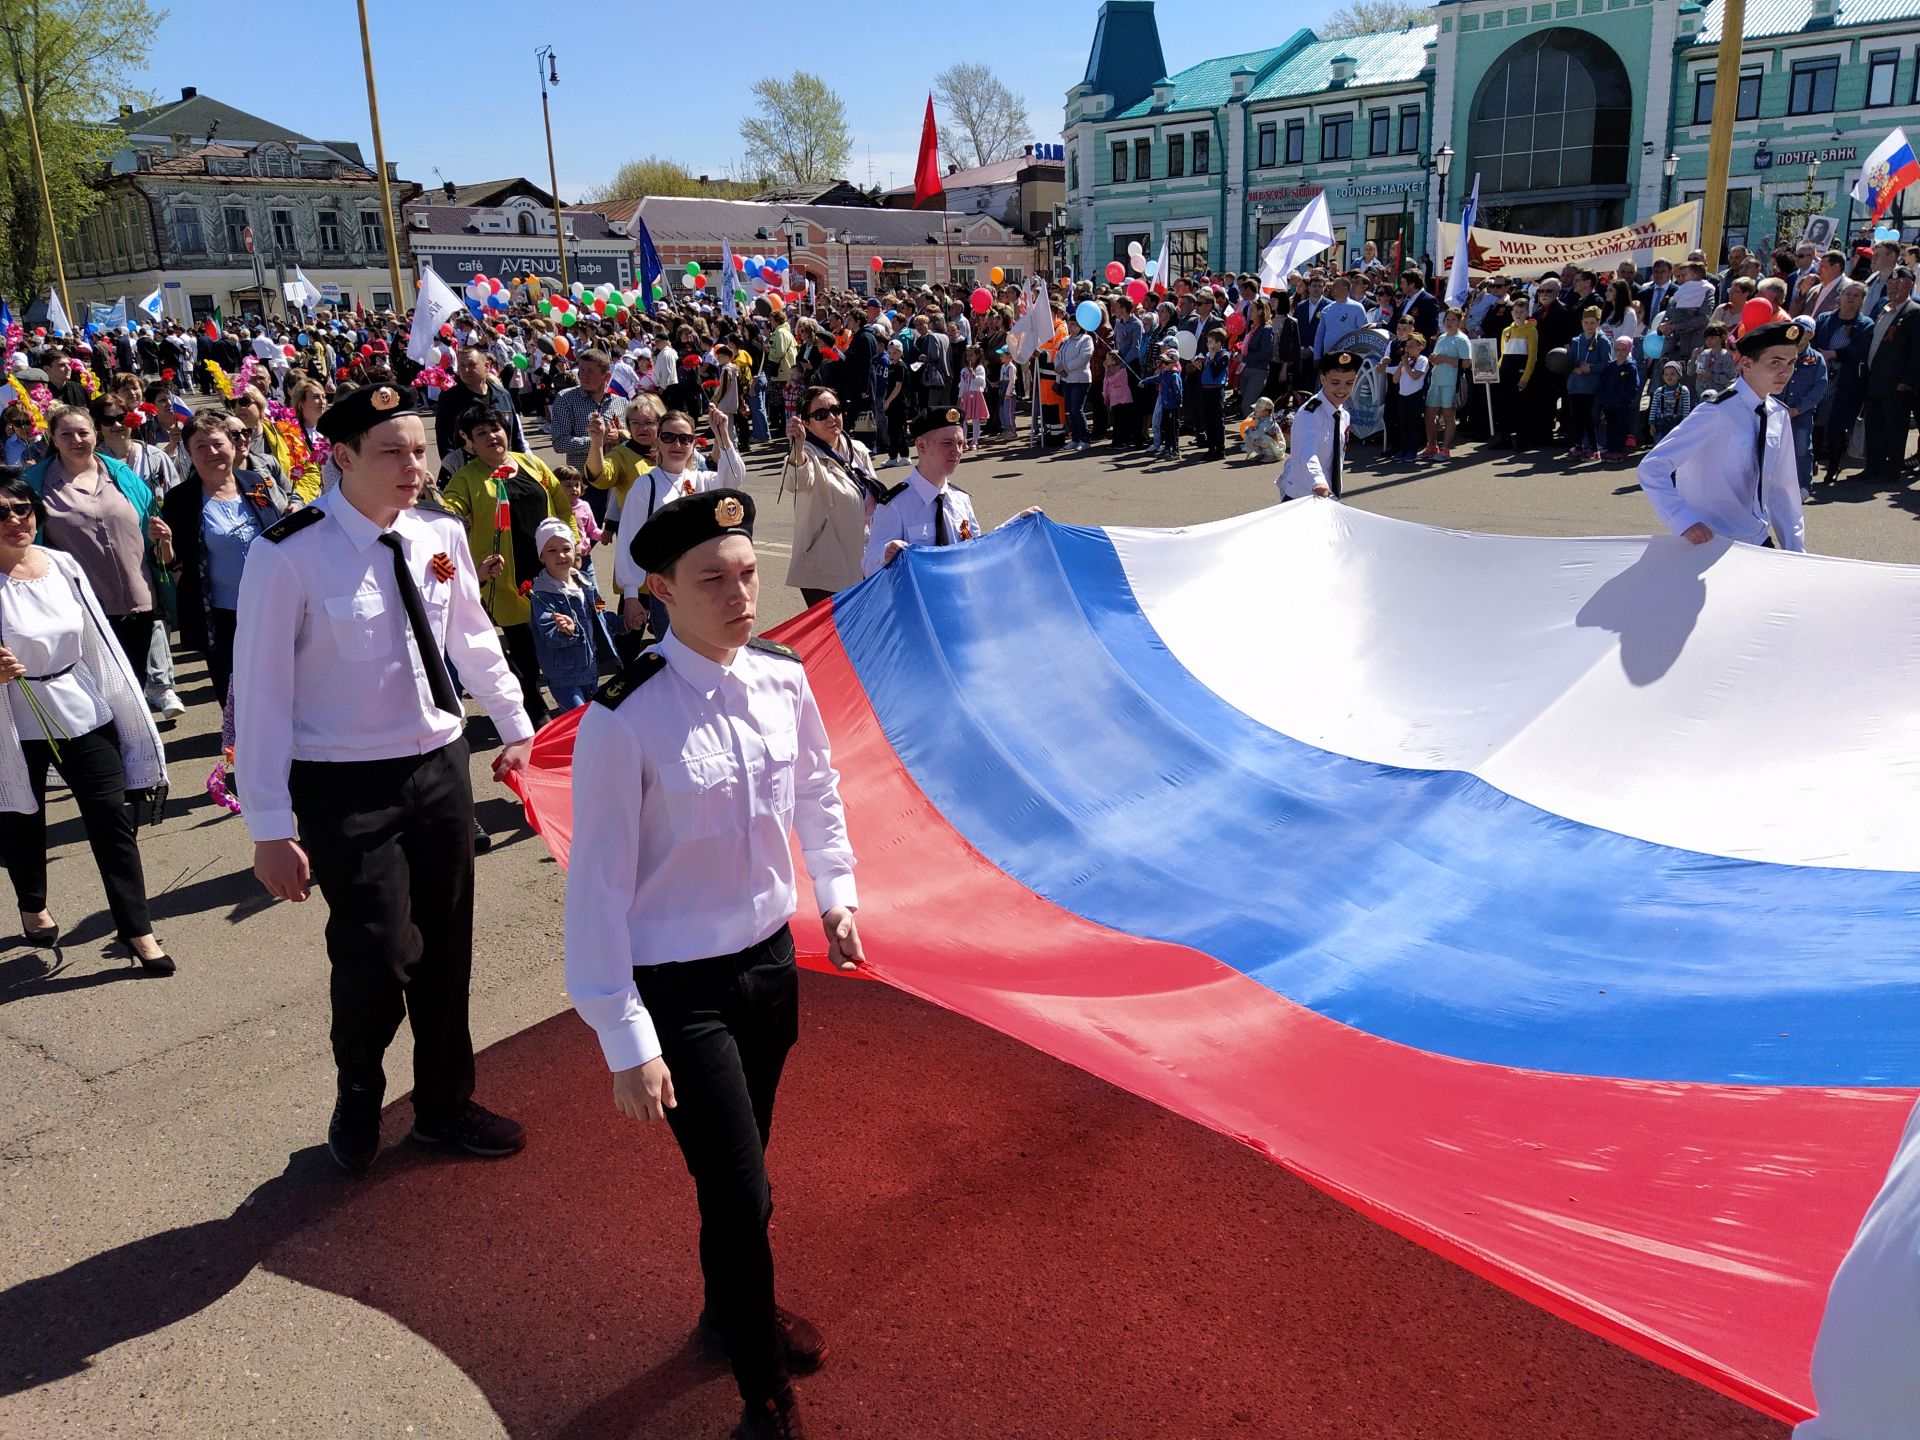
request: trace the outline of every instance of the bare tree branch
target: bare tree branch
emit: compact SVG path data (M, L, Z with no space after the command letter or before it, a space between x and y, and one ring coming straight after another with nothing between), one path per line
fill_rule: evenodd
M934 95L946 118L941 139L951 158L969 169L1018 156L1032 128L1023 102L1002 83L989 65L964 61L950 67L935 78Z

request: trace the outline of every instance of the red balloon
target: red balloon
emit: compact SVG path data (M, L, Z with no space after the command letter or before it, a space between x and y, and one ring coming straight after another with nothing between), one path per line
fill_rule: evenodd
M596 299L593 305L593 309L596 315L604 315L606 310L606 302L602 299Z
M733 266L736 271L744 271L745 262L746 256L736 255L731 258L733 258Z
M502 289L502 283L496 278L488 280L488 284L492 292L497 293Z
M881 257L875 256L870 259L869 264L871 271L878 272L882 270L884 263Z
M1122 283L1126 277L1126 266L1116 259L1108 264L1105 271L1106 278L1111 283L1117 285Z
M694 276L694 287L696 291L703 290L706 286L707 280L705 274Z
M1128 282L1125 288L1125 294L1136 306L1143 302L1148 292L1145 282L1137 278Z
M1237 311L1228 313L1225 323L1225 328L1230 339L1236 339L1245 331L1247 323L1244 317Z
M359 353L362 358L370 358L374 354L371 344L363 344L360 348Z
M444 338L451 338L453 334L452 328L450 324L443 324L439 330L439 335Z
M283 345L282 350L283 355L290 358L296 356L296 349L291 343Z
M1772 322L1780 313L1773 302L1763 297L1757 297L1746 302L1741 313L1740 328L1744 332Z

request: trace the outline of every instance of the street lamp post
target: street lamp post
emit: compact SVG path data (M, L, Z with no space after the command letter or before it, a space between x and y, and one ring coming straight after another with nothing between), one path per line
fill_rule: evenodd
M1453 148L1447 143L1443 143L1433 156L1432 163L1434 173L1438 181L1434 210L1435 217L1429 237L1429 250L1436 268L1446 263L1438 253L1441 247L1439 225L1444 219L1448 198L1448 181L1454 157Z
M850 230L843 229L834 237L843 247L843 261L845 272L843 280L843 288L850 291L852 274L851 267L850 247L852 238Z
M1262 250L1261 229L1265 206L1263 202L1257 202L1252 206L1254 263L1251 268L1257 273Z
M540 85L548 155L556 238L558 269L557 283L563 293L568 293L568 284L563 212L558 187L550 117L549 84L556 86L559 82L557 71L557 57L552 46L548 45L535 49L536 70Z
M1662 210L1671 207L1671 195L1672 183L1680 160L1676 153L1669 151L1663 162L1663 179Z

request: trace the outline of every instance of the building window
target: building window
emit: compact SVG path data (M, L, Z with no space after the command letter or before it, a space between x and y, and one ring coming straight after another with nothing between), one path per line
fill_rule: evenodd
M270 212L274 244L277 251L291 252L295 250L295 235L292 211L284 209L275 209Z
M1915 55L1915 64L1910 103L1920 104L1920 49L1917 49Z
M1286 122L1285 151L1284 163L1288 165L1299 165L1304 163L1304 143L1305 123L1304 119L1291 119Z
M319 210L317 214L317 225L322 253L331 254L344 253L338 212L331 210Z
M246 248L246 232L249 222L246 208L229 206L223 209L223 221L227 251L231 254L245 253Z
M1352 145L1353 117L1349 115L1323 117L1320 156L1321 161L1352 158Z
M1129 232L1127 233L1115 233L1112 237L1113 253L1112 258L1125 263L1130 259L1132 244L1139 244L1143 252L1151 252L1151 232Z
M1471 155L1492 190L1516 196L1532 190L1622 184L1626 179L1631 126L1632 92L1625 69L1612 49L1585 33L1556 28L1517 43L1486 76L1474 106Z
M1134 178L1138 181L1147 181L1152 179L1152 141L1148 138L1139 138L1134 141Z
M1071 194L1079 190L1079 181L1077 155L1077 150L1069 152L1068 161L1068 187Z
M1197 176L1207 175L1210 171L1210 136L1204 132L1198 132L1192 138L1192 173Z
M1128 178L1128 151L1125 142L1116 142L1111 145L1112 179L1113 183L1125 183Z
M1376 109L1369 113L1369 137L1368 154L1375 156L1389 153L1391 148L1392 127L1390 110Z
M1170 179L1183 177L1186 173L1185 156L1185 136L1175 135L1168 137L1166 176Z
M1897 51L1887 50L1870 53L1866 100L1867 107L1887 106L1894 103L1898 55Z
M359 216L361 233L361 249L369 254L377 254L384 251L384 237L380 213L376 211L362 211Z
M1418 106L1407 106L1401 108L1399 115L1399 137L1397 149L1401 153L1414 153L1418 151L1420 138L1420 112Z
M1278 162L1277 125L1270 123L1260 125L1257 133L1258 137L1257 166L1265 168L1274 167Z
M173 218L177 249L183 254L204 254L207 250L198 207L190 205L181 205L174 208Z
M964 287L970 291L977 286L977 270L973 267L953 267L951 273L952 282Z
M1736 100L1736 120L1750 120L1758 117L1762 75L1755 73L1741 75ZM1712 113L1716 98L1717 85L1712 71L1697 77L1693 124L1704 125L1712 123Z
M1209 270L1209 231L1197 228L1168 232L1168 264L1173 277L1182 277Z
M371 292L372 309L377 312L393 309L391 292L375 290Z
M1836 57L1829 58L1794 63L1792 67L1788 111L1790 115L1833 112L1839 63Z
M1025 272L1023 267L1015 266L1004 266L1003 271L1005 284L1018 285L1024 281Z
M1364 240L1374 244L1378 255L1383 262L1392 263L1395 259L1395 247L1402 237L1402 217L1399 211L1385 214L1365 216L1364 221ZM1403 261L1408 257L1403 255L1399 258Z

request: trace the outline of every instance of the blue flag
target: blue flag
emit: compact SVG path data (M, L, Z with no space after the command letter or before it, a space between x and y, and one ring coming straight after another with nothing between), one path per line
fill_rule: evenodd
M639 262L643 306L650 314L654 308L653 286L664 276L664 269L644 221L636 215L638 230Z
M4 299L0 299L0 331L3 331L14 323L14 316Z

